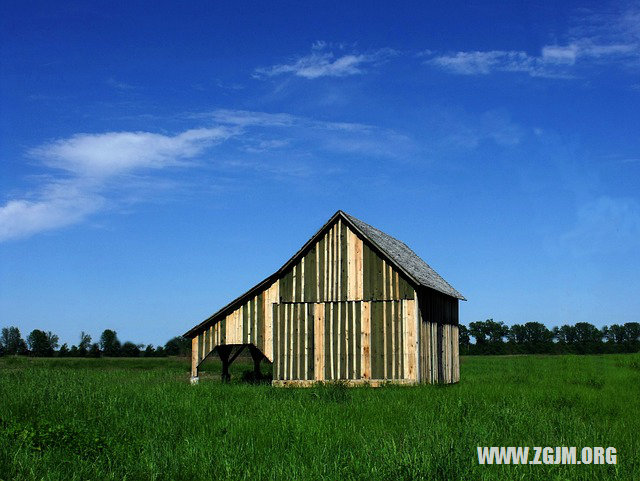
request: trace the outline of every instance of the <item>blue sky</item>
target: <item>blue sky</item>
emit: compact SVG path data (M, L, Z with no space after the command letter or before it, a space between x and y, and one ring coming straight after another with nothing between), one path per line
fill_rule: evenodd
M11 1L3 4L0 28L0 325L18 325L24 334L35 328L53 330L66 342L76 343L81 329L97 337L104 328L115 328L122 340L158 344L186 330L277 269L339 208L405 241L470 301L460 305L462 323L491 318L511 323L539 320L549 326L586 320L597 325L640 320L640 3L511 2L390 2L386 3L330 2L45 2Z

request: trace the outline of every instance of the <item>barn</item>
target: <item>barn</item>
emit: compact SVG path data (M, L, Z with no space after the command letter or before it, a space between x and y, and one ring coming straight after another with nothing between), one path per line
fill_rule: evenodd
M458 324L458 301L465 298L438 274L403 242L342 211L337 211L303 247L277 271L184 334L192 343L192 382L198 382L198 366L207 356L216 353L222 361L222 379L229 380L229 367L244 348L250 352L257 372L262 360L273 363L273 385L281 386L343 380L350 384L368 383L374 385L387 382L407 384L422 383L454 383L459 381Z

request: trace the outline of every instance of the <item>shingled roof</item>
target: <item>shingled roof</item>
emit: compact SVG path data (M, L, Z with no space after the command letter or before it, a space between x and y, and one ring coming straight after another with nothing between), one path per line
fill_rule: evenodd
M394 263L403 270L417 283L423 286L428 287L445 294L465 301L466 299L413 251L405 244L397 239L350 215L340 211L359 231L385 254Z

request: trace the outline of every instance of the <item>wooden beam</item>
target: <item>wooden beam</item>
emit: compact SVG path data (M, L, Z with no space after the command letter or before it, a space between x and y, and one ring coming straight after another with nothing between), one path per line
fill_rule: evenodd
M192 342L191 365L191 377L195 379L198 377L198 336L192 337Z

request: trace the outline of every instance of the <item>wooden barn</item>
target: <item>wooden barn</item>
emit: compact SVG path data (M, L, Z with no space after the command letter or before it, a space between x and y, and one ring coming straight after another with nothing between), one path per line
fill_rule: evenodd
M229 379L228 367L244 347L250 351L258 373L262 359L273 363L273 385L306 385L315 382L343 380L353 383L454 383L459 381L458 326L458 301L465 298L401 241L339 210L297 253L276 272L183 335L192 340L192 381L197 382L199 365L209 354L218 353L222 362L222 379Z

